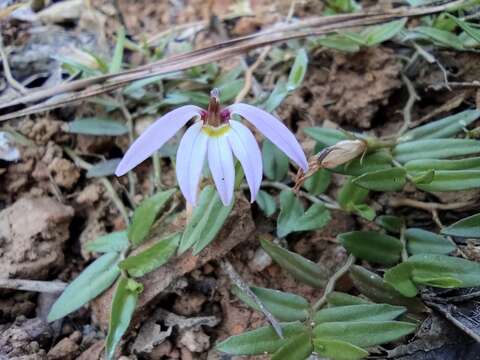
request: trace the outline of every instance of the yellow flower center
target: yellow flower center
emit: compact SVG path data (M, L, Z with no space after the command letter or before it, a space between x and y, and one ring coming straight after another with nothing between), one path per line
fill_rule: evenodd
M209 125L203 125L202 129L204 133L211 137L219 137L225 134L230 130L230 126L227 124L218 127L214 127Z

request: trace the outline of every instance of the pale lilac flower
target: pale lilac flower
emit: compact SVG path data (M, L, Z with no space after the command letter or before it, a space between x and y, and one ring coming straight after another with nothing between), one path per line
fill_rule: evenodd
M256 107L247 104L239 103L231 105L223 109L220 108L217 88L211 91L211 97L207 112L199 107L192 105L183 106L168 113L158 119L132 144L119 164L115 172L116 176L122 176L150 156L170 139L183 126L194 117L196 121L186 131L180 142L176 158L176 172L179 185L182 192L189 203L195 206L197 198L197 191L204 163L207 157L211 173L220 197L224 205L230 204L233 197L235 175L233 155L238 159L243 168L250 190L252 203L254 201L260 187L262 178L262 156L258 145L252 133L245 125L231 118L232 114L237 114L249 121L266 137L279 148L294 162L306 172L308 168L306 157L300 145L290 130L274 116Z

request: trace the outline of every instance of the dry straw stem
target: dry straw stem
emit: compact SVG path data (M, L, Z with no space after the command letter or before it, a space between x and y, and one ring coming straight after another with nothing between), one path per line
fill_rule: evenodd
M331 33L343 29L378 24L400 18L426 15L441 12L465 2L465 0L456 0L440 5L415 8L401 8L385 11L364 12L324 17L315 17L303 20L290 24L230 40L179 55L171 56L162 60L126 71L78 80L39 90L0 105L1 121L49 110L81 101L87 98L115 90L134 81L176 71L184 70L192 67L225 59L240 55L250 50L290 40ZM19 111L18 106L27 106Z

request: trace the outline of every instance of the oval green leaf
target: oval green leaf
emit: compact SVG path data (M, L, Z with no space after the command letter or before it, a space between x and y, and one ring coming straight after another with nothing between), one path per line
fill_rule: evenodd
M178 251L179 255L183 253L194 245L193 254L196 255L213 241L221 229L230 212L233 207L234 201L228 206L224 206L213 186L208 185L204 188L200 194L199 199L198 206L194 208L191 218L183 234Z
M473 154L480 153L480 141L469 139L427 139L401 143L394 148L393 154L395 159L401 163L405 163L409 161L420 159L440 159Z
M47 319L49 322L57 320L78 309L86 303L96 297L112 285L121 272L117 265L120 255L115 252L111 252L103 255L93 262L84 270L80 274L73 282L69 284L62 294L53 305L48 315Z
M376 263L387 265L391 265L396 263L399 261L401 253L403 247L401 241L391 236L373 231L352 231L354 232L345 233L338 235L338 238L346 249L354 255L362 259Z
M446 254L450 253L457 248L447 239L443 236L418 228L410 228L405 231L405 238L407 243L407 247L408 253L412 255L419 254Z
M250 287L253 292L263 304L274 316L277 320L288 322L299 320L305 320L308 316L310 307L308 301L304 298L295 294L272 289L257 287ZM237 286L232 289L233 293L249 306L260 312L259 307L251 298L241 291Z
M465 111L449 116L440 120L434 121L416 128L405 133L399 140L403 142L421 139L450 138L455 135L470 124L480 117L480 111L476 110L465 110Z
M401 229L405 224L404 219L396 216L388 215L381 215L376 218L375 221L377 224L389 232L394 233L400 233Z
M274 181L281 181L286 175L288 171L289 165L289 161L287 156L270 141L266 138L263 143L262 149L262 153L263 169L265 176Z
M447 227L443 228L441 232L446 235L462 237L480 238L480 213L463 219Z
M359 347L370 347L390 342L398 339L413 332L417 326L411 323L395 321L360 321L358 322L334 322L322 323L316 326L313 331L314 337L323 339L336 340L347 342Z
M83 118L77 119L67 124L67 131L70 133L87 135L102 136L116 136L123 135L128 133L128 128L123 124L113 120L105 118L92 117L90 118Z
M326 322L340 322L345 321L349 322L362 321L388 321L393 320L406 312L406 307L394 306L387 304L361 304L359 305L350 305L326 308L319 311L315 314L314 319L315 324L318 324Z
M440 170L434 172L432 181L425 183L416 183L416 187L424 191L435 192L454 191L458 191L472 189L480 187L480 170L456 170L452 171L448 170Z
M116 290L113 297L108 332L105 344L105 356L108 360L113 359L116 347L129 325L133 314L135 310L139 294L143 291L143 286L133 280L122 276L118 281Z
M180 234L175 234L159 241L155 244L147 249L135 255L130 256L118 264L122 270L126 270L131 277L140 277L154 270L168 262L168 261L174 254L177 248L180 238Z
M473 157L471 158L461 159L457 160L433 159L425 159L413 160L406 163L405 167L409 173L424 172L431 170L480 170L480 157Z
M272 354L278 350L291 338L306 330L305 326L299 322L292 322L294 323L281 324L281 326L284 337L283 339L279 337L271 326L266 326L234 336L230 337L216 346L216 350L233 355L262 355L266 353Z
M269 241L261 239L261 245L266 252L270 255L275 262L289 273L295 278L314 287L323 287L327 281L328 272L319 265L305 258L298 254L291 252L276 245Z
M256 199L257 204L267 217L269 217L273 215L276 211L277 207L275 200L270 194L262 190L259 190Z
M390 168L367 173L353 179L353 183L360 186L370 190L379 191L397 191L401 190L404 186L406 181L406 170L403 168Z
M176 189L172 189L160 192L144 200L140 204L135 210L133 214L131 223L128 229L128 237L133 246L138 246L146 239L150 232L151 228L155 221L159 213L173 194L175 193Z
M314 351L324 358L339 360L357 360L362 359L368 356L368 352L365 350L359 347L344 341L328 339L319 338L313 340Z
M313 350L313 348L311 336L308 332L304 332L295 336L291 338L275 352L271 358L271 360L305 360L309 358Z
M87 251L103 253L112 252L120 252L128 248L129 243L126 231L117 231L99 237L93 241L87 242L86 247Z

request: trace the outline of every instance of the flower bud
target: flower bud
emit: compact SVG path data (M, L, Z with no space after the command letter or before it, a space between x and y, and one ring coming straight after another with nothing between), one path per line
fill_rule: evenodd
M321 168L325 168L329 169L334 168L356 158L364 153L367 149L367 145L364 141L360 140L343 140L325 149L318 154L318 162Z

